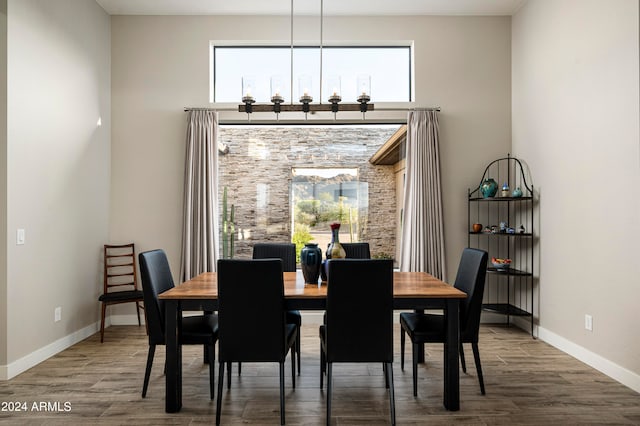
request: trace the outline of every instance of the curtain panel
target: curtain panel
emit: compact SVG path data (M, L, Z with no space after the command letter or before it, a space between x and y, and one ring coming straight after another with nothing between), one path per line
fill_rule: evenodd
M400 259L400 271L425 271L438 278L446 281L446 272L440 172L438 115L436 111L409 111L407 125L405 182Z
M216 262L218 258L219 237L218 232L218 118L216 112L205 110L190 110L187 116L186 148L184 186L183 224L180 277L182 283L203 272L215 271Z

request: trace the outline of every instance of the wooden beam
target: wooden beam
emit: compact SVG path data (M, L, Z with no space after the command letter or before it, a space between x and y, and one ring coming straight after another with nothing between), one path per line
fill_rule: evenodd
M374 165L392 165L400 161L401 157L399 150L402 142L406 140L407 126L403 124L378 150L370 159L369 162Z

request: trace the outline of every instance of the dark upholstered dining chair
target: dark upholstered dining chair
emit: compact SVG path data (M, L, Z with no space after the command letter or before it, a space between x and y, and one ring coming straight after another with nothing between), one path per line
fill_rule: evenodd
M287 353L291 350L292 385L295 389L295 350L293 350L297 336L297 327L293 324L286 324L285 319L284 288L282 261L278 259L239 260L229 259L219 259L217 264L218 286L219 342L219 374L216 419L216 424L220 424L222 395L225 363L240 362L278 362L280 369L280 406L281 424L285 423L284 394L284 364Z
M370 248L369 243L363 242L359 242L357 243L341 243L345 251L346 258L351 259L371 259ZM326 260L324 260L322 264L321 271L321 279L323 282L327 280L327 269Z
M465 248L460 261L454 287L466 293L468 297L460 302L460 345L459 349L462 368L466 374L466 367L463 349L463 343L471 343L481 392L484 396L485 390L478 346L478 337L488 255L486 251L470 248ZM407 333L412 342L413 352L413 394L417 397L417 353L419 345L426 343L444 343L446 339L445 321L443 315L416 313L400 313L401 335L401 368L404 369L404 357L405 333Z
M256 243L253 247L253 259L262 259L277 258L282 260L283 264L283 272L296 272L296 247L294 243ZM301 368L301 335L300 331L301 323L301 314L299 310L286 310L286 322L289 324L296 324L298 337L296 341L297 363L298 374L300 374ZM239 374L241 366L238 364Z
M156 346L165 344L165 314L164 301L158 298L159 294L174 287L173 279L165 252L158 249L139 254L139 260L145 307L145 317L148 329L149 347L142 394L143 399L146 395ZM214 399L215 357L215 345L218 338L218 326L217 315L213 314L184 317L181 323L181 331L179 344L203 345L206 349L207 359L209 364L210 398Z
M346 258L357 259L370 259L371 257L369 243L363 242L356 243L342 243L342 245L345 250Z
M393 359L393 265L392 260L332 259L327 262L329 274L327 291L326 324L320 326L321 356L320 386L323 387L323 376L326 370L327 379L326 424L330 425L331 417L332 379L332 363L382 362L385 375L385 382L389 390L391 423L395 425L395 406L392 363Z

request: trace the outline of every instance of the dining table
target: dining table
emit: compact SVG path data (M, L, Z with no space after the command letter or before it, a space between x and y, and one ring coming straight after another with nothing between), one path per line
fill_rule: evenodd
M444 345L444 378L443 401L445 409L452 411L459 411L459 302L466 297L466 293L425 272L393 272L393 302L394 310L419 310L435 308L442 309L444 313L446 326L446 341ZM218 309L217 272L205 272L160 294L159 298L165 303L166 386L165 412L171 413L180 411L182 404L182 349L180 343L180 327L183 311L199 311L212 312ZM300 270L296 272L283 272L285 307L289 310L326 310L327 283L307 284Z

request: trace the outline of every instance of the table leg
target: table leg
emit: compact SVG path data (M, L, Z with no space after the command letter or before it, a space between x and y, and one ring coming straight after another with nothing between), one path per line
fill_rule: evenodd
M179 301L170 299L165 301L166 327L165 345L166 349L166 402L165 411L171 413L180 411L182 400L181 396L182 380L181 345L179 345L179 327L181 315L179 307Z
M444 405L447 410L454 411L459 411L459 299L447 299L445 311L446 320L446 342L444 346Z

